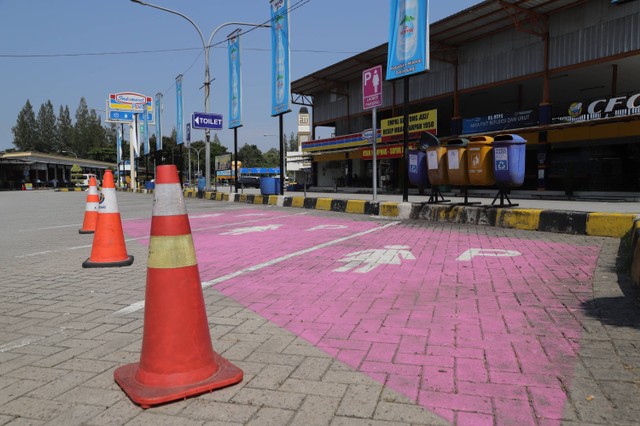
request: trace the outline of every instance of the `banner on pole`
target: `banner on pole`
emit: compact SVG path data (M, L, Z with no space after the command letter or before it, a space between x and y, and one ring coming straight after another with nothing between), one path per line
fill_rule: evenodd
M142 134L143 136L144 150L144 154L146 155L150 153L149 129L148 122L148 117L146 103L143 108L143 124L142 128L143 130Z
M291 111L290 100L290 59L289 30L289 19L288 15L289 7L289 0L270 0L271 18L272 52L272 116L280 115Z
M429 0L391 0L391 8L387 62L387 70L386 79L391 80L402 77L423 72L428 70L430 61L429 40L429 26L428 22L429 16Z
M239 32L235 32L233 36L228 39L229 69L229 129L240 127L242 126L242 91L241 70L240 47L240 36Z
M160 151L163 147L162 142L162 134L161 117L162 97L163 97L162 93L156 93L155 105L156 127L156 151Z
M183 110L182 87L182 73L176 77L176 94L177 104L176 109L177 113L176 130L176 144L179 145L183 143Z
M117 129L117 159L116 164L118 164L118 168L122 160L122 139L123 135L122 134L122 125L119 125Z

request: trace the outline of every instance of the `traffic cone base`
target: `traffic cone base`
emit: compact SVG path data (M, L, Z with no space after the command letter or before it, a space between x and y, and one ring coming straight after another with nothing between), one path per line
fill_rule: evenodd
M191 383L181 386L162 387L156 386L148 386L136 380L136 376L139 368L139 363L128 364L116 369L114 373L115 380L131 400L145 409L152 406L205 393L241 382L243 379L243 371L239 368L215 352L213 352L214 361L218 366L217 371L209 377L199 382Z
M126 259L117 261L109 262L103 262L105 261L97 262L93 262L89 259L88 259L82 263L82 267L85 268L109 267L115 267L130 266L134 261L134 255L128 255Z
M81 229L77 232L79 232L79 234L92 234L96 231L92 230L85 230Z

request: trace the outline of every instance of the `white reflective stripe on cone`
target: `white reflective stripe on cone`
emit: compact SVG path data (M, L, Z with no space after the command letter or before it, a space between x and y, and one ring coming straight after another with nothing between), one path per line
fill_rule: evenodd
M169 216L186 215L187 213L186 207L180 184L179 183L159 184L156 183L154 193L154 202L152 216Z
M87 202L86 205L85 211L89 212L98 211L99 205L99 203L97 202Z
M103 198L99 205L99 213L119 213L116 197L116 193L115 188L103 188L102 193Z

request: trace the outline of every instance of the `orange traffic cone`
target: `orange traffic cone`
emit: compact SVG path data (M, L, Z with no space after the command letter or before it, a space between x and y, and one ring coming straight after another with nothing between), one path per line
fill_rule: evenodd
M93 176L90 177L88 194L87 197L83 225L79 232L81 234L89 234L95 232L98 216L99 199L96 180Z
M188 397L238 383L243 380L243 371L213 351L193 241L176 166L166 165L157 167L147 273L142 349L140 362L122 366L115 370L114 378L131 400L145 408L155 405Z
M106 170L103 178L102 195L98 210L98 218L90 258L83 262L82 266L86 268L93 267L105 267L128 266L132 264L134 259L133 256L127 255L120 214L118 208L112 171Z

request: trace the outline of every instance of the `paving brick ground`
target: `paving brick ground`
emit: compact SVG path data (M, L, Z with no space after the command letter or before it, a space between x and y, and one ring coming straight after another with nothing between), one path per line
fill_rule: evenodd
M0 194L1 237L0 253L0 424L272 424L390 425L395 424L640 424L640 308L637 289L618 273L620 241L611 239L409 221L401 223L326 213L188 199L188 203L215 350L245 370L243 383L212 393L147 410L135 406L112 380L115 367L139 360L141 345L144 290L151 195L118 193L130 253L137 259L131 267L112 269L81 269L80 264L89 256L91 237L79 234L85 194L42 192ZM237 230L275 224L280 227L250 234Z

